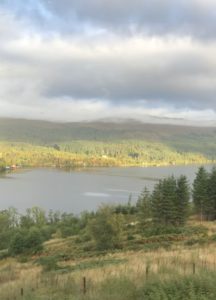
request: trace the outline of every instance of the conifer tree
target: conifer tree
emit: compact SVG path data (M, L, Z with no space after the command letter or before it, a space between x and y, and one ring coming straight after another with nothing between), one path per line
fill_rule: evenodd
M209 176L208 193L208 204L206 208L208 215L208 219L213 220L215 220L216 218L216 167L214 167L211 172Z
M176 203L176 207L175 205L176 211L176 224L179 225L184 225L186 221L188 214L189 205L190 197L190 189L189 184L187 180L187 177L182 175L177 180L177 189L176 194L177 192Z
M177 180L172 176L168 178L160 181L155 187L152 194L152 214L154 223L164 225L180 226L184 225L187 219L189 205L190 195L190 190L188 182L186 176L180 176Z
M162 209L163 204L162 197L163 199L162 188L162 180L157 184L156 184L152 193L152 215L153 221L155 224L159 224L162 222L163 218L163 213L162 215L163 207Z
M204 167L200 167L196 175L196 177L193 184L193 200L196 212L199 214L201 222L204 218L208 218L209 204L208 190L209 182L209 175L205 168Z
M166 225L174 225L175 223L175 214L176 192L176 181L174 177L173 176L166 179L162 180L156 185L152 195L152 207L153 219L155 223Z
M138 217L141 225L144 226L145 226L149 218L150 219L152 217L151 202L151 195L148 189L145 186L145 188L142 192L138 198L138 199L136 206L138 211Z
M168 224L175 225L175 221L176 209L175 207L177 194L176 193L176 181L174 177L175 176L173 176L163 180L163 211L165 224Z

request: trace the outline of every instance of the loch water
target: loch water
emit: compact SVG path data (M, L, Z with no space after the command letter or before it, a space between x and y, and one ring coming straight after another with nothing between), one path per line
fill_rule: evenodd
M104 203L119 204L127 203L130 196L134 203L145 186L151 191L155 184L161 179L171 175L178 176L182 174L187 176L191 184L200 165L189 165L185 166L149 167L137 167L115 168L111 167L107 168L91 168L79 170L75 170L68 172L56 169L36 169L17 171L13 173L5 174L0 177L0 189L1 193L0 200L0 211L9 207L16 207L21 213L27 208L35 206L41 207L47 210L59 210L63 212L72 212L76 214L86 210L90 211L97 209L100 204ZM205 165L207 170L211 169L213 165Z

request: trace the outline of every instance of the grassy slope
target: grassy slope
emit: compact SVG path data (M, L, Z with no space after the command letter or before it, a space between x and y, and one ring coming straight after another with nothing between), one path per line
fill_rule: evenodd
M84 252L81 258L70 258L66 261L62 260L58 262L59 268L44 272L40 266L34 263L38 258L33 256L28 262L22 263L14 259L7 259L0 261L0 288L1 300L12 299L20 299L31 300L48 299L57 300L61 299L76 300L84 299L91 300L158 300L156 299L166 300L170 299L175 300L185 299L192 300L212 300L216 298L216 290L215 286L216 274L215 234L216 230L215 224L206 222L202 224L208 228L208 236L205 237L205 242L199 235L197 242L193 246L189 246L189 242L196 237L191 235L187 240L171 242L168 248L159 248L146 251L145 247L135 251L129 251L109 253L95 257L93 253ZM62 251L68 248L72 257L74 253L71 237L67 239L56 239L46 243L45 248L44 257L62 256ZM87 282L87 293L83 296L82 283L85 275ZM19 291L24 287L24 295L22 298ZM77 245L81 248L85 245Z

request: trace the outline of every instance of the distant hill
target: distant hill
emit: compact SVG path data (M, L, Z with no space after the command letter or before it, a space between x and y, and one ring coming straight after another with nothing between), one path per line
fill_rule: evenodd
M209 157L216 157L216 128L180 126L172 125L150 124L146 124L131 120L119 122L102 121L94 122L58 123L54 122L41 121L18 119L0 118L0 140L3 141L22 142L45 146L53 144L58 144L70 142L77 140L112 142L117 142L120 140L134 140L154 142L158 142L173 148L178 151L197 152L207 155Z

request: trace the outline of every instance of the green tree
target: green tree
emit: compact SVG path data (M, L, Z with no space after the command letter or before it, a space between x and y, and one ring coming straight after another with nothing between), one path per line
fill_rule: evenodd
M209 176L208 193L208 205L207 207L208 219L215 220L216 218L216 167L214 167L211 172Z
M21 232L22 231L18 232L13 236L13 237L10 243L9 250L10 254L13 255L17 255L22 254L26 251L25 240L26 242L26 237L23 231Z
M43 250L43 238L41 233L38 228L31 227L29 231L25 230L21 230L16 233L12 239L10 245L9 250L12 255L27 254L35 254Z
M200 167L196 175L196 177L193 183L193 201L196 213L197 213L200 217L201 222L204 218L208 219L209 205L208 189L209 185L209 175L205 168L204 167Z
M63 238L64 237L70 236L78 234L80 229L79 222L79 218L75 216L71 213L66 213L62 214L61 220L58 225L59 230L60 229Z
M88 226L90 234L95 242L96 244L97 249L101 250L112 249L120 246L122 229L122 218L120 214L117 214L113 213L113 209L109 207L105 206L99 209L94 219L89 222Z
M190 189L188 181L186 176L180 176L177 180L177 188L176 192L177 194L175 206L176 212L175 211L176 217L176 224L180 225L184 225L187 219L188 215L189 208L190 194Z
M187 219L188 213L188 209L190 197L190 190L189 185L185 176L181 176L177 179L172 176L162 180L157 184L155 186L151 198L151 207L153 222L158 225L162 225L167 226L167 225L176 226L180 226L184 225Z
M172 176L168 178L160 181L155 187L152 196L152 207L153 219L155 223L165 225L175 225L176 221L176 210L175 203L176 205L177 194L176 179Z
M42 208L35 206L36 207L28 208L26 211L26 215L21 217L21 227L26 228L28 228L32 226L42 227L43 226L47 223L46 214L44 210Z
M10 240L12 232L11 228L10 227L10 221L8 213L8 211L6 210L0 212L0 250L8 248L8 247Z
M148 222L149 218L150 220L152 216L152 210L151 195L148 189L146 187L142 192L138 198L136 206L138 211L138 218L141 226L145 226Z

